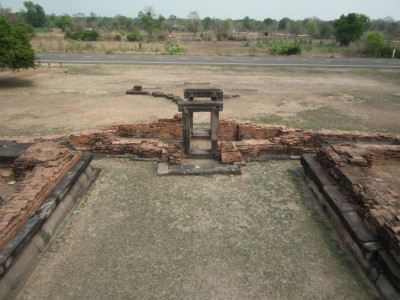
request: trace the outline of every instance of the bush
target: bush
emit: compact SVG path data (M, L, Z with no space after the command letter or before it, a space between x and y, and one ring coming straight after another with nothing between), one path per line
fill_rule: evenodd
M269 53L273 55L288 55L286 56L293 55L299 55L303 52L299 43L292 43L284 42L286 43L276 44L272 45L269 49Z
M176 44L168 45L168 43L165 47L166 52L167 52L172 55L177 54L179 54L183 52L184 48L182 47L177 43Z
M379 57L388 58L392 57L392 52L393 50L389 47L388 46L384 39L383 35L377 31L368 34L366 38L366 55L370 57Z
M74 40L91 41L97 41L99 37L99 35L97 31L89 29L86 29L86 30L75 32L67 31L65 35L66 38L70 38Z
M132 42L137 41L142 41L142 37L139 33L135 32L133 33L131 33L126 36L126 38L129 39L127 40Z
M122 36L119 34L118 34L114 36L114 40L117 41L121 41L122 40Z
M84 41L94 41L98 40L99 35L97 31L93 30L85 30L81 33L82 35L81 39Z

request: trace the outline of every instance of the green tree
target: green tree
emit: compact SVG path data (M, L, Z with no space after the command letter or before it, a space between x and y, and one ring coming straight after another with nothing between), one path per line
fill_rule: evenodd
M132 20L125 16L117 15L112 19L112 22L111 27L114 29L130 31L134 31L135 27L135 26Z
M283 31L288 30L290 25L291 21L289 18L285 17L286 18L283 18L279 21L278 26L278 30Z
M36 67L35 66L34 60L37 59L35 54L30 44L30 40L32 39L32 35L27 32L23 26L18 25L14 26L9 23L4 16L0 16L0 68L8 67L14 70L23 68L27 69Z
M319 38L323 39L324 38L329 38L331 35L333 31L333 27L330 23L326 22L323 22L319 24Z
M160 14L155 22L155 27L158 29L163 29L165 24L166 18L163 16L161 15Z
M187 23L188 29L189 31L194 33L195 37L197 33L201 28L201 24L202 26L201 20L197 12L195 10L188 15L188 25Z
M247 16L242 20L243 29L246 31L251 31L253 28L253 23L251 19Z
M277 22L271 18L268 18L263 20L263 24L268 27L274 24L275 23Z
M144 11L140 11L138 14L139 23L143 30L147 31L150 36L152 36L153 32L156 28L157 26L155 18L156 15L153 8L151 7L146 7Z
M98 17L93 11L92 13L91 11L90 16L86 17L86 22L89 27L93 27L94 26L96 21L97 21Z
M360 39L363 33L369 29L371 23L368 17L361 14L351 13L346 16L341 15L340 19L336 20L333 25L334 29L333 33L336 39L340 44L345 45L349 45L350 43Z
M311 36L312 37L316 36L316 35L318 32L318 25L314 22L310 21L306 23L306 28L307 34Z
M26 10L22 10L21 13L22 16L25 21L26 22L36 28L40 27L44 27L46 25L47 21L45 13L43 7L30 1L27 1L23 2L24 7L25 5Z
M202 21L202 25L204 30L206 31L210 30L213 24L213 22L211 18L209 17L205 17Z
M62 29L62 30L64 33L67 27L72 25L73 24L73 20L71 16L67 14L65 14L59 17L54 20L54 26L55 24L58 28Z
M302 27L302 23L299 21L291 21L289 26L289 30L290 34L294 35L296 37L301 33Z
M232 21L231 19L228 19L224 20L216 20L215 23L215 30L217 35L217 39L220 40L228 39L231 31L232 25Z

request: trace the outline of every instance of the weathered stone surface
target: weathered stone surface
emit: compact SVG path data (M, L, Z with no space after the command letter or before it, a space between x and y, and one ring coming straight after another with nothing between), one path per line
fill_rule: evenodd
M363 217L366 224L379 239L385 248L394 258L400 264L400 180L398 175L400 174L400 145L346 144L348 145L336 145L325 147L319 149L317 155L318 160L330 174L334 177L346 194L350 196L357 211Z
M4 166L12 164L19 155L25 150L33 144L31 143L17 143L14 141L0 141L0 166Z
M72 150L56 142L44 142L33 145L20 155L14 164L14 171L21 176L25 176L18 188L18 192L13 194L10 198L0 203L0 250L6 244L31 216L62 179L81 157L81 152Z
M195 97L196 98L211 98L211 100L216 101L222 101L223 99L223 91L220 89L185 89L184 92L184 98L189 99L189 101L193 101Z
M162 97L167 98L167 95L162 92L152 92L152 96L155 97Z

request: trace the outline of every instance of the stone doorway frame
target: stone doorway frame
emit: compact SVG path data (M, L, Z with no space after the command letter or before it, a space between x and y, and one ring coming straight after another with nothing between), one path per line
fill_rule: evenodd
M191 153L191 141L193 133L193 115L197 112L210 112L210 133L211 145L210 154L215 157L217 152L218 142L219 112L223 110L223 93L221 89L184 89L184 98L187 100L181 100L177 102L179 112L182 112L183 126L183 148L185 156L190 157ZM211 98L211 100L195 100L194 97L207 98Z

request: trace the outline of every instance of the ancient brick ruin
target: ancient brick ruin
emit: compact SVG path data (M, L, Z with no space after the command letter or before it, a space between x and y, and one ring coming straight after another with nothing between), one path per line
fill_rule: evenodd
M284 126L260 125L229 119L219 119L216 113L214 119L218 125L213 131L213 156L224 164L232 164L243 160L298 157L309 152L316 156L314 164L323 169L333 178L328 181L338 185L341 192L348 196L356 212L372 232L382 246L368 252L373 261L379 254L389 253L400 266L400 181L400 137L389 134L297 129ZM188 155L185 151L184 137L192 134L192 119L188 106L182 105L182 114L175 115L172 119L162 119L148 124L126 124L109 126L101 130L88 131L62 136L41 137L36 139L20 138L20 142L29 142L34 143L19 156L13 164L14 175L22 180L18 191L0 204L0 250L2 250L24 224L32 217L39 206L44 203L51 192L70 171L85 153L100 155L123 155L129 157L154 159L174 165L180 165ZM214 104L206 109L212 113L220 110L218 101L210 100ZM394 284L400 291L400 276L393 275L396 271L391 270L392 280L397 281L398 285ZM1 276L6 270L6 259L0 271Z
M400 144L400 137L381 133L365 133L349 131L309 130L297 129L285 126L263 125L256 125L249 122L243 122L230 119L220 119L218 129L218 142L216 158L225 164L229 164L262 156L298 156L304 153L315 153L323 145L335 141L359 141L382 142L396 145ZM171 119L163 119L147 124L131 124L110 126L101 130L78 133L67 136L51 137L68 142L78 150L90 152L96 154L119 155L136 155L142 158L153 158L173 164L180 164L184 156L183 147L183 122L182 115L178 114ZM47 140L45 136L40 140Z
M388 249L396 261L400 264L400 169L400 145L384 145L356 144L354 145L336 145L320 148L317 154L317 159L321 164L335 179L339 184L346 195L350 197L356 210L377 238L378 237L384 248Z
M35 212L40 205L53 190L61 180L76 163L81 158L82 154L80 151L73 150L54 142L43 142L32 146L25 151L15 162L13 166L16 176L24 178L19 187L18 192L13 194L12 198L6 199L0 207L0 248L1 250L22 226Z

